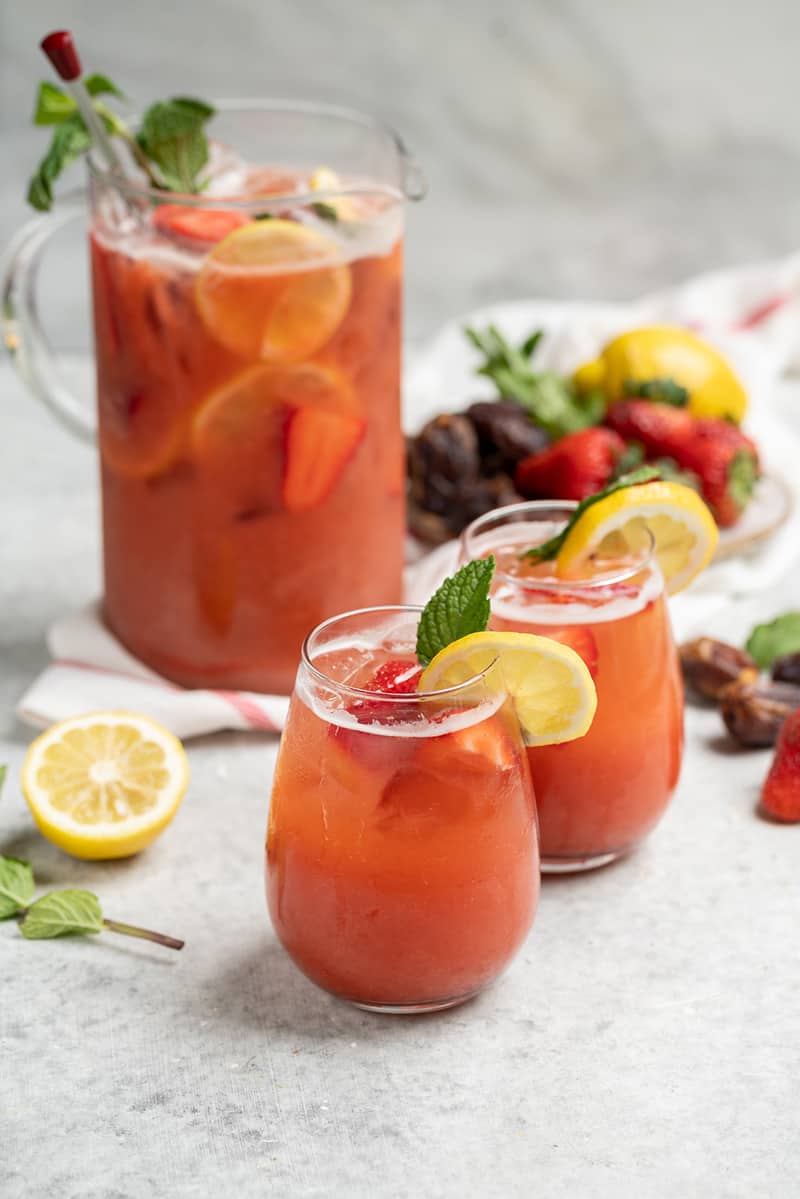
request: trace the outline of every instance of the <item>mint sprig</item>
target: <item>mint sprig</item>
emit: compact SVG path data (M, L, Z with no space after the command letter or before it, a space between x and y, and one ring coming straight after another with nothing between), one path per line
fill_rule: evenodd
M204 127L216 110L204 101L188 97L177 97L170 100L155 103L145 111L136 139L138 145L146 157L158 167L163 185L168 190L186 193L201 191L205 184L200 181L200 173L208 162L209 152Z
M121 89L105 75L96 74L88 77L86 83L93 105L110 136L119 138L125 143L136 162L146 175L150 185L158 189L193 194L203 190L207 181L201 176L209 157L205 126L216 110L201 99L178 97L154 103L144 113L138 133L134 133L120 114L101 97L124 98ZM53 202L53 185L66 168L91 149L92 139L74 100L68 92L49 82L41 82L33 118L35 124L55 126L50 146L30 181L27 196L28 202L37 210L48 211Z
M618 477L601 490L587 497L578 504L565 526L558 534L541 544L528 549L520 556L535 562L548 561L556 558L573 527L588 509L601 500L622 489L651 481L660 477L659 470L653 466L642 466Z
M771 621L755 626L746 643L746 650L761 669L769 669L777 658L800 651L800 611L792 611L783 614Z
M518 347L512 346L493 324L481 330L465 326L464 334L485 359L475 372L492 380L501 398L513 400L525 409L533 422L545 430L553 440L600 422L605 414L605 399L597 392L581 396L571 381L553 372L536 370L530 361L544 334L542 330L536 330Z
M495 567L494 556L471 561L442 583L426 605L420 617L417 634L416 651L419 662L425 667L443 649L454 641L472 633L484 631L487 627L490 613L489 591Z
M106 930L147 940L175 950L182 949L184 942L160 933L104 918L98 897L91 892L80 889L68 889L50 892L32 902L35 885L33 872L29 863L16 858L0 856L0 921L12 918L17 918L23 936L28 939L48 939L70 935L94 935Z

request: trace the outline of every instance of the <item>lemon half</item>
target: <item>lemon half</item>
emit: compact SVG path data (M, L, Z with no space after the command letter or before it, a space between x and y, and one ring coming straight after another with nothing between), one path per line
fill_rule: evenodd
M150 845L175 815L189 782L188 760L179 739L161 726L143 715L124 712L98 712L60 722L41 734L29 747L22 769L22 789L41 834L65 851L81 859L106 859L130 856Z

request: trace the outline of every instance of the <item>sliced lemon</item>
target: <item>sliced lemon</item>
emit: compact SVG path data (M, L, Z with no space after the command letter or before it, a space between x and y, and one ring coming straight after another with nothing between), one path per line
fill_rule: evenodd
M356 207L351 198L337 194L342 192L342 182L336 172L325 166L316 169L310 176L309 185L311 191L326 193L335 197L326 199L325 203L332 209L336 219L346 221L356 220L357 214Z
M709 509L699 495L689 487L674 482L654 481L649 483L623 488L598 501L587 509L569 532L556 559L556 572L563 577L579 577L586 572L592 558L618 557L621 552L646 552L652 535L655 553L669 593L673 594L685 588L710 562L718 542L718 529Z
M349 308L352 287L350 271L335 243L321 232L291 220L273 219L251 222L226 236L206 257L196 279L195 294L198 309L210 333L228 349L244 357L282 365L310 358L329 341Z
M123 712L98 712L60 722L43 733L30 745L22 769L22 789L41 834L65 851L81 859L108 859L132 856L152 843L176 813L185 792L189 777L187 757L179 740L153 720L138 714Z
M568 647L546 637L525 633L489 631L471 634L452 643L438 653L420 676L419 691L434 691L464 683L488 668L496 659L499 663L505 685L514 702L526 744L532 746L560 743L582 737L590 727L597 705L596 690L588 669L579 655Z

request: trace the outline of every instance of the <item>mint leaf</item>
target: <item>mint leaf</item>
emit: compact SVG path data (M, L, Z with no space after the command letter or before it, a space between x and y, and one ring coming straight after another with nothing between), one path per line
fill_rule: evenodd
M104 926L102 912L98 898L90 892L76 889L49 892L30 906L20 925L21 932L27 939L47 939L67 935L95 934L102 932Z
M624 385L624 392L626 396L650 400L678 407L686 407L689 402L689 394L688 390L669 377L644 380L626 379Z
M109 77L99 73L95 73L83 79L88 92L92 96L103 94L110 94L120 98L124 98L124 93Z
M315 214L321 218L332 223L338 223L339 218L337 209L333 204L323 201L316 201L311 203L310 207Z
M578 504L564 528L551 539L526 551L520 556L535 562L551 560L557 556L569 533L586 510L601 500L621 489L647 482L660 477L657 467L647 465L639 467L620 476L611 482L602 490L589 496Z
M61 122L55 129L49 150L41 162L30 182L27 195L28 202L37 210L46 211L52 206L53 198L52 186L57 177L74 161L88 151L92 143L91 138L79 114L75 112Z
M800 651L800 611L792 611L784 614L767 623L757 625L750 634L745 648L761 669L768 669L777 658Z
M60 124L68 117L77 111L76 101L69 92L48 81L43 81L39 84L34 115L34 123L38 125ZM106 75L94 74L85 78L84 83L91 96L106 94L122 97L123 93Z
M4 920L25 909L33 894L34 888L34 879L32 869L29 863L20 859L0 856L0 920ZM2 767L0 773L4 774L6 768Z
M421 664L425 666L446 646L466 635L486 630L490 613L489 590L495 567L494 556L469 562L451 577L445 580L427 603L420 617L417 634L416 653Z
M530 359L543 336L542 330L534 331L518 348L512 347L495 326L491 325L482 331L469 327L464 328L465 337L484 355L484 361L476 371L493 381L501 397L515 401L525 408L532 420L546 431L553 440L600 422L605 414L605 400L598 391L581 397L570 380L548 371L538 372L532 367Z
M170 190L186 193L196 193L202 189L198 177L209 158L208 144L204 129L205 124L215 114L213 107L197 99L186 97L177 97L153 104L145 112L136 139L139 148L159 169L163 185Z
M34 116L34 123L38 125L59 124L67 117L77 110L76 102L70 94L50 82L42 81L39 85Z

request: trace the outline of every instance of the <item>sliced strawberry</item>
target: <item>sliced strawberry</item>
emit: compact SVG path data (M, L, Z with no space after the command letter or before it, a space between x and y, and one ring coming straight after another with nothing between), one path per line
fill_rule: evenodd
M550 627L542 628L542 634L574 650L583 660L594 679L597 675L598 661L598 652L596 640L590 629L584 626L578 626Z
M447 734L437 742L439 750L456 755L459 768L470 767L498 770L507 769L513 766L515 761L514 747L502 724L496 720L483 720L478 723Z
M800 709L788 716L781 729L773 761L761 793L761 808L775 819L789 823L800 822Z
M155 229L165 234L211 245L220 241L236 229L249 222L249 218L243 213L233 210L204 208L167 204L156 207L152 214L152 223Z
M285 508L292 512L308 511L323 501L332 491L345 467L356 451L365 434L366 422L360 417L351 414L310 407L293 409L286 424L282 500Z

